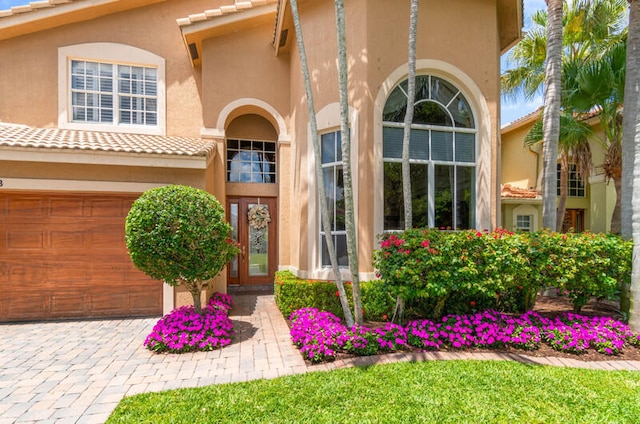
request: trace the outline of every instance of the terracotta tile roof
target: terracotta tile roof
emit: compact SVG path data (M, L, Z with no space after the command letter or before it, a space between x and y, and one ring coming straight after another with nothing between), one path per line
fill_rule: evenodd
M45 149L62 149L94 151L183 156L201 156L208 157L214 150L215 146L213 142L193 137L164 136L101 132L50 128L36 128L20 125L0 123L0 147L14 147Z
M278 0L237 0L231 5L225 5L215 9L206 10L201 13L189 15L189 17L177 19L177 23L181 27L187 26L195 23L212 19L220 16L227 15L239 12L259 6L278 3Z
M539 197L538 193L532 189L521 188L515 187L510 184L504 184L501 188L501 198L531 199L535 199Z
M24 5L14 6L10 9L4 10L0 10L0 18L11 16L19 15L24 13L33 12L41 9L54 7L58 5L70 3L75 2L80 2L85 0L43 0L39 1L33 1L28 4Z

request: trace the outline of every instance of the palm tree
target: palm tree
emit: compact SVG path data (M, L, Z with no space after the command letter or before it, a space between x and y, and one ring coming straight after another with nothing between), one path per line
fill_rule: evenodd
M314 153L317 184L321 215L322 224L325 234L330 235L332 232L332 226L326 199L324 177L322 165L320 139L319 137L310 76L302 30L299 15L297 0L290 0L292 14L303 76L305 87ZM342 281L333 241L333 237L327 236L325 238L330 259L337 286L346 324L350 327L354 325L354 319L349 306L344 285ZM341 135L348 134L348 130Z
M408 73L407 104L404 121L403 143L402 156L402 176L404 207L404 215L405 229L410 229L413 225L412 217L413 215L413 204L411 184L410 149L410 136L415 106L416 54L417 24L419 12L419 0L411 0L409 33L408 46ZM398 295L392 323L398 315L400 323L403 321L404 311L404 299Z
M603 165L604 173L607 181L613 181L616 194L616 202L611 221L611 232L619 234L621 230L621 198L622 154L621 145L623 118L622 113L622 107L624 100L624 91L626 67L626 41L619 41L611 46L601 57L584 62L565 65L566 92L567 98L565 104L569 105L577 112L597 112L605 135L602 146L606 153Z
M583 120L577 120L572 113L562 112L560 116L559 139L558 147L559 151L561 169L560 176L560 194L558 200L558 206L556 218L558 222L562 223L566 208L566 202L568 194L567 185L569 170L569 164L575 164L577 173L585 185L593 168L591 151L588 141L593 132L590 126ZM531 147L543 141L543 130L542 119L538 119L534 124L525 138L525 147Z
M640 0L629 0L629 29L627 43L626 68L636 72L629 72L625 84L625 90L624 123L622 140L623 160L622 164L623 176L622 189L623 195L622 206L624 216L631 216L631 223L622 225L622 235L633 239L633 257L630 287L623 286L623 291L628 288L631 294L629 304L629 322L632 329L640 332L640 195L636 194L640 192L640 73L636 71L640 68Z
M407 99L407 105L405 113L404 124L402 159L402 173L405 221L405 229L412 228L412 195L411 184L410 161L410 142L411 126L413 122L415 94L416 54L417 22L419 7L419 0L411 0L410 13L409 39L408 42L408 76Z
M562 0L547 0L547 4L549 21L547 27L546 70L543 121L543 224L544 228L556 229L557 225L557 196L556 189L557 181L556 166L558 155L558 143L560 127L560 105L562 54Z
M340 101L342 148L343 172L345 211L345 225L349 266L351 273L355 321L358 325L363 323L363 317L361 295L359 281L358 253L355 221L352 178L351 173L350 130L348 96L348 70L346 49L344 0L335 0L335 8L338 50L338 73Z
M589 77L589 69L594 70L598 69L597 64L592 67L585 65L606 62L606 56L616 56L621 41L625 36L625 22L626 0L577 0L566 4L566 12L564 16L563 47L564 64L562 69L563 89L562 109L579 113L590 110L576 103L578 98L576 91L590 91L597 92L603 88L619 86L612 78L603 84L592 84L597 81L595 72ZM546 29L548 13L543 10L533 15L534 26L509 55L510 63L517 65L504 73L501 78L502 92L508 98L522 92L528 99L534 97L539 91L545 76L544 60L547 47ZM619 150L611 141L616 137L607 137L603 145L608 152L604 167L610 170L611 178L616 185L615 172ZM605 115L601 117L608 123L615 123L616 119L609 119L605 112L618 110L614 107L603 108ZM616 75L617 82L621 73L610 73L609 76ZM616 229L615 218L612 218L612 226ZM549 172L556 163L549 163ZM608 128L615 128L615 125L604 125ZM549 196L555 188L549 187ZM595 106L591 98L591 109ZM555 221L560 225L561 218ZM617 66L619 61L612 63ZM594 87L600 88L594 91ZM547 194L545 190L545 201Z

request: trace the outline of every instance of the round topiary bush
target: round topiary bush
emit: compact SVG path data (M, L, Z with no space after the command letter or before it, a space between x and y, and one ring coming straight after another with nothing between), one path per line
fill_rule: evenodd
M194 309L201 314L200 292L210 287L212 280L238 252L237 244L229 238L231 227L226 221L223 208L214 196L204 191L191 187L176 185L171 185L146 191L133 204L126 219L125 230L126 242L132 261L137 268L152 278L162 280L172 286L184 285L193 297Z

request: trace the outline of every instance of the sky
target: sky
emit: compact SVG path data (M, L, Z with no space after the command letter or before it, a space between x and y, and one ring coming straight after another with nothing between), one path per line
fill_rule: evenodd
M511 122L537 109L543 102L542 95L528 101L522 98L514 100L509 100L503 99L501 107L501 125ZM531 23L531 16L537 9L546 9L546 4L545 0L524 0L524 19L525 31ZM0 0L0 10L10 9L13 6L28 4L29 0ZM506 64L506 54L502 57L501 66L504 71Z

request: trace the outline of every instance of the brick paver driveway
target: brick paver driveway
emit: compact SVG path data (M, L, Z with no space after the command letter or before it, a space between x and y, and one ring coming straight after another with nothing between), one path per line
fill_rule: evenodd
M105 421L122 398L126 395L184 387L191 387L261 378L270 378L307 370L304 362L290 342L286 323L273 303L273 296L242 295L233 298L236 304L230 315L237 335L231 345L221 350L177 355L160 355L152 353L142 346L145 338L159 318L111 320L94 320L0 325L0 424L29 422L46 423L100 423Z

